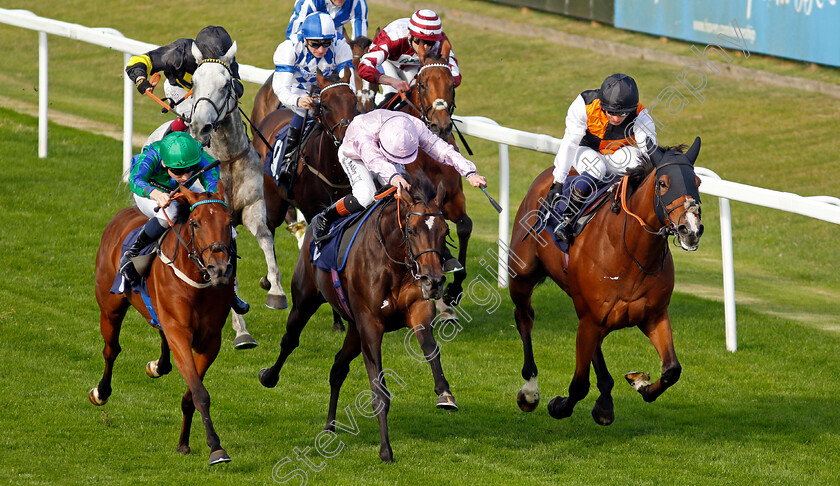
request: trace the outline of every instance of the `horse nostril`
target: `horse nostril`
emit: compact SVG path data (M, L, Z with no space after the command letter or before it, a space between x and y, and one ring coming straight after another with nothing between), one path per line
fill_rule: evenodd
M702 236L704 232L704 225L700 224L699 227L697 234L698 238Z
M688 229L686 225L679 225L677 228L678 233L682 235L684 235L688 233Z

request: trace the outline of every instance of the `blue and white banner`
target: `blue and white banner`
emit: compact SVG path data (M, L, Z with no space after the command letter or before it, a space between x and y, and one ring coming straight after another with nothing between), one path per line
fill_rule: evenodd
M732 38L742 38L746 43L747 50L770 55L835 66L840 66L840 0L615 0L615 27L708 44L720 44L719 33Z

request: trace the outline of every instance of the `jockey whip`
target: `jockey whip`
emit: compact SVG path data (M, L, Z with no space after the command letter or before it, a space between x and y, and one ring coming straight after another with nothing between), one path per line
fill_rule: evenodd
M501 214L503 210L502 208L496 200L491 196L489 194L486 190L486 185L483 185L483 184L478 187L482 190L489 200L491 204L497 212Z
M153 90L157 85L160 79L160 73L155 73L149 80L152 87L147 89L144 94L152 99L162 106L166 110L164 113L172 110L172 107L163 101L155 95L154 96Z
M191 187L200 176L209 171L215 168L220 164L221 160L214 160L214 161L196 173L192 176L184 183L182 185L186 187ZM170 198L180 191L180 186L170 191L169 194ZM156 206L153 211L158 212L161 208Z

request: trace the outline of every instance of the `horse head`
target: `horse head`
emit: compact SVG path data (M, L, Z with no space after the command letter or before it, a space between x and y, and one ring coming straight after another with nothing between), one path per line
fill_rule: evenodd
M189 238L187 243L190 257L213 287L224 287L230 283L233 269L232 260L235 256L233 249L233 238L230 212L227 205L224 201L222 185L219 181L218 193L196 193L181 185L181 192L186 198L190 207L188 226Z
M448 139L452 130L452 121L451 116L455 108L455 95L454 80L448 60L450 49L448 40L445 40L441 49L441 56L437 57L427 52L421 47L420 57L422 65L415 77L412 89L412 101L419 112L418 117L422 119L433 133L444 139Z
M421 289L423 298L428 300L441 298L445 279L442 266L442 252L446 244L445 239L449 231L440 208L445 196L445 190L442 182L437 186L437 192L428 180L413 181L411 192L404 191L398 201L400 213L405 215L402 225L406 250L406 263L412 276Z
M223 119L237 108L238 99L233 85L233 76L230 66L235 58L237 46L235 40L229 50L218 59L204 57L197 45L193 44L192 53L199 65L192 77L193 110L188 121L191 135L205 146L209 145L210 134L218 128Z
M701 213L699 191L700 179L695 175L694 166L700 149L701 141L698 136L691 147L684 153L678 150L670 149L662 150L658 148L649 151L650 158L654 165L656 181L654 191L656 214L659 220L677 239L681 247L687 251L694 251L698 248L699 240L703 233L704 227L701 221Z
M320 70L316 70L316 77L320 90L320 100L318 112L318 118L327 134L331 137L335 145L339 146L343 140L347 128L354 117L357 113L356 98L349 84L351 73L350 69L345 69L344 76L340 78L335 74L325 78Z
M359 36L354 39L347 42L351 48L353 57L352 63L357 74L354 76L355 82L357 101L357 108L360 113L366 113L375 109L375 103L374 98L379 86L363 79L358 75L360 62L363 55L367 53L373 43L370 38L363 36Z

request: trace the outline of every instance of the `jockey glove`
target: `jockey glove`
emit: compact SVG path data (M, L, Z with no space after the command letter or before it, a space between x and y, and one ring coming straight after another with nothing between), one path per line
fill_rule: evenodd
M145 94L148 89L152 89L153 87L145 77L141 77L136 80L136 86L141 95Z

